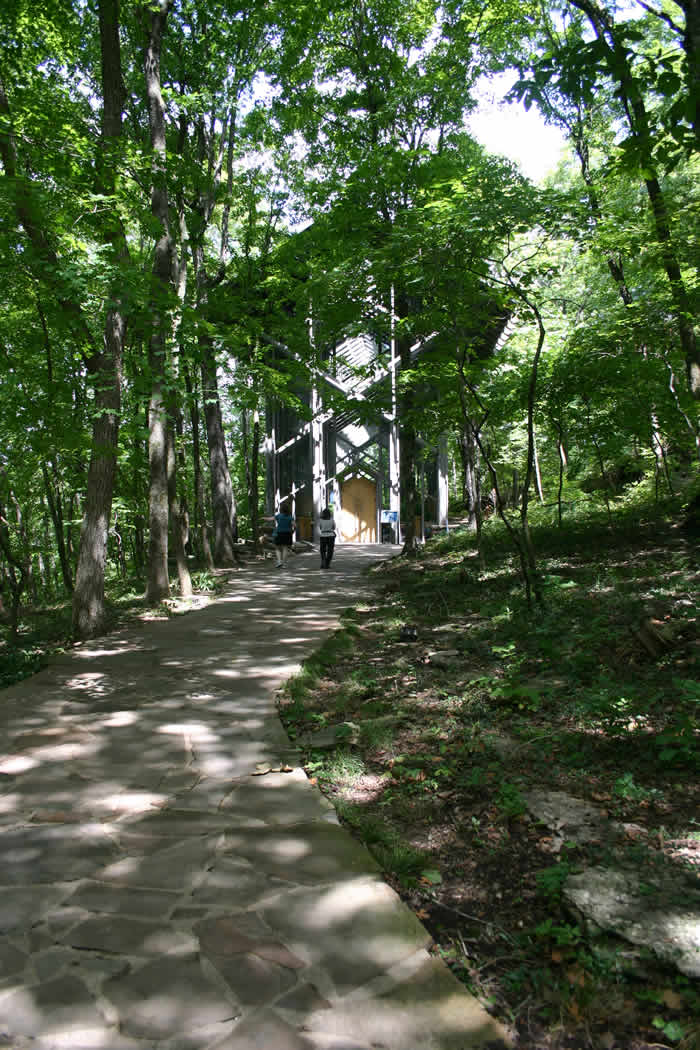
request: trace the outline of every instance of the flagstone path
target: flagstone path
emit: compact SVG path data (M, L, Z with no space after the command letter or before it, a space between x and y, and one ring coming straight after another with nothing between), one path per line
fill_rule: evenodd
M316 552L296 555L284 571L256 561L231 574L227 592L194 612L125 629L73 649L39 673L0 694L0 1046L20 1050L499 1050L511 1045L507 1034L428 950L431 937L384 881L372 857L339 825L331 805L307 779L276 714L273 693L336 623L338 614L368 588L362 570L392 552L391 547L340 547L330 572L320 571Z

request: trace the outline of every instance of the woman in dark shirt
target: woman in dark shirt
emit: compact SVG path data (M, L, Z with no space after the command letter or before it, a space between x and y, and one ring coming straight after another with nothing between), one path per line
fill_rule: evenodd
M274 516L275 524L275 529L274 540L276 547L276 564L277 568L282 568L286 563L289 550L292 544L294 527L294 521L292 516L281 510Z

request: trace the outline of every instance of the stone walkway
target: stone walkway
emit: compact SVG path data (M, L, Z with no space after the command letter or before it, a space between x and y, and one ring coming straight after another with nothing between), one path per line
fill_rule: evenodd
M383 880L373 858L337 823L334 810L306 777L275 712L273 693L333 626L340 611L364 592L363 568L392 551L379 547L339 547L331 572L321 573L316 552L296 555L282 571L258 562L232 573L228 592L198 611L114 633L54 660L49 668L0 695L0 1047L72 1050L466 1050L508 1047L507 1034L428 951L431 937Z

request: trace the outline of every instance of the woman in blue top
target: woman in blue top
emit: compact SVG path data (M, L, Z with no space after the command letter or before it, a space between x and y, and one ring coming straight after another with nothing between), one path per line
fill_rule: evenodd
M286 563L289 550L292 544L294 527L294 522L293 517L281 510L274 516L275 526L274 540L276 547L276 564L277 568L282 568Z

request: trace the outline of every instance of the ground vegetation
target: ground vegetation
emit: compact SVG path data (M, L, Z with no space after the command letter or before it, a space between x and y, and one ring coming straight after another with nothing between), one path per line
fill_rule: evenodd
M679 500L655 503L649 476L617 500L612 524L601 496L569 502L560 526L555 503L533 510L532 532L545 600L532 611L522 586L520 563L506 529L493 512L485 514L481 562L474 531L465 525L429 540L418 559L397 558L374 569L369 599L345 614L343 625L305 665L280 696L280 712L290 735L302 748L307 772L334 803L341 819L378 859L388 880L415 910L435 938L434 952L517 1034L517 1045L532 1050L695 1048L700 1037L698 983L653 952L596 929L566 898L567 880L598 865L633 873L650 895L664 874L678 879L682 895L696 893L700 873L698 675L698 571L696 537ZM544 797L564 806L556 820L546 820L536 804ZM588 807L586 835L572 814L582 805Z

